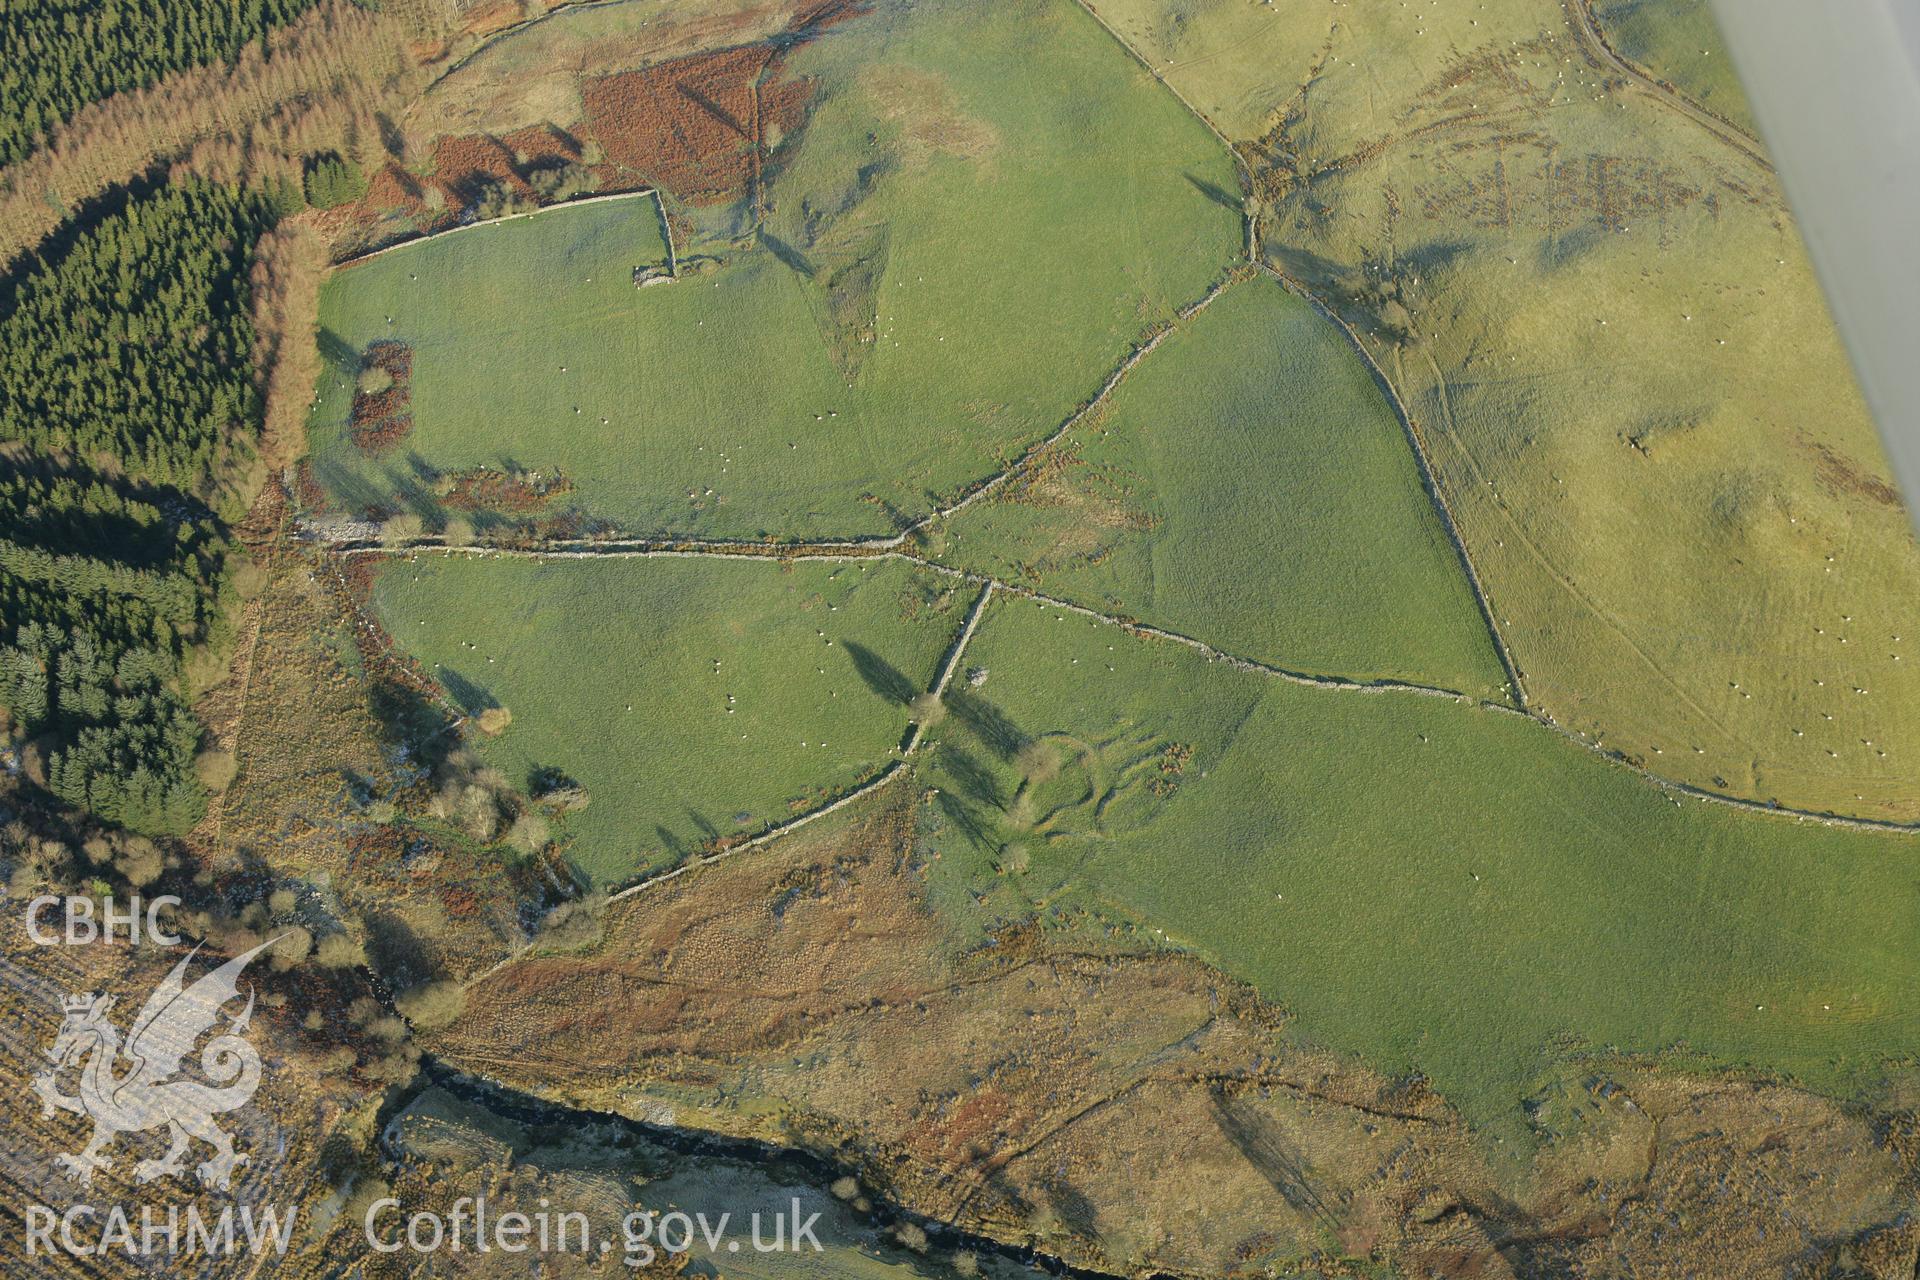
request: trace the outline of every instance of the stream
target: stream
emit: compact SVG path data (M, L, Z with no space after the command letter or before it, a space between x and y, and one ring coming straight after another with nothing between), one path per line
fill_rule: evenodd
M459 1070L431 1057L423 1057L417 1081L385 1106L379 1118L382 1133L432 1090L531 1131L575 1135L595 1129L622 1136L607 1144L620 1151L632 1147L636 1163L650 1172L643 1193L645 1209L733 1214L735 1235L746 1235L745 1221L754 1210L783 1208L797 1199L800 1211L821 1213L816 1232L824 1251L711 1254L696 1235L685 1275L743 1277L950 1277L970 1274L953 1263L956 1254L972 1254L979 1275L1003 1278L1041 1274L1072 1280L1116 1280L1113 1274L1074 1267L1046 1253L973 1234L876 1198L862 1183L863 1208L837 1199L830 1187L856 1170L815 1154L760 1141L635 1120L616 1114L572 1107L509 1088ZM920 1228L928 1243L924 1252L897 1244L893 1233L903 1226Z

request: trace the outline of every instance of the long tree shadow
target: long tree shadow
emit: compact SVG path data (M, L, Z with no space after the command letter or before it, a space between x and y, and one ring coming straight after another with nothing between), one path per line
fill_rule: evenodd
M792 270L803 277L811 279L815 273L815 268L801 252L788 243L762 228L759 233L760 242L777 259Z
M1061 1223L1076 1235L1088 1240L1096 1240L1098 1211L1093 1202L1078 1188L1061 1176L1046 1181L1042 1187L1053 1211Z
M753 142L752 132L733 114L711 97L689 82L681 82L675 86L682 96L700 108L717 121L747 142Z
M663 825L655 824L655 834L659 840L671 863L676 864L685 860L691 850L683 838Z
M1243 202L1240 198L1214 183L1191 173L1185 173L1186 180L1207 198L1217 204L1238 213L1243 211Z
M720 838L720 832L717 826L703 814L689 808L686 812L686 817L701 835L704 845L710 848L716 845Z
M949 742L941 744L937 758L939 767L951 777L959 789L967 798L990 806L1004 812L1007 806L997 779L985 765L965 750Z
M434 970L429 947L416 933L411 923L396 912L372 911L363 917L367 935L367 952L377 971L386 976L396 990L413 986L431 976Z
M1257 1173L1273 1187L1290 1207L1313 1218L1330 1231L1337 1231L1341 1223L1314 1186L1299 1152L1270 1119L1256 1108L1230 1097L1217 1087L1209 1092L1212 1114L1222 1134L1228 1138Z
M442 667L439 672L439 680L455 703L469 716L500 706L499 702L489 690L450 667Z
M895 667L866 646L849 641L844 646L858 674L871 690L882 697L901 705L909 703L921 691L914 683Z
M1473 243L1463 238L1436 239L1396 252L1396 275L1416 278L1437 275L1446 270L1473 251Z
M329 364L349 373L357 371L361 363L361 354L336 332L325 326L321 326L316 335L316 345L323 359Z
M989 701L968 691L950 689L945 696L946 705L955 717L969 728L1002 760L1011 759L1027 741L1027 736L1011 718Z
M438 771L455 742L455 736L450 731L454 722L442 705L419 688L383 677L374 683L370 696L370 709L391 740L405 747L415 763L430 771Z
M943 816L975 847L986 850L993 850L997 844L980 818L961 796L949 791L941 790L935 799Z

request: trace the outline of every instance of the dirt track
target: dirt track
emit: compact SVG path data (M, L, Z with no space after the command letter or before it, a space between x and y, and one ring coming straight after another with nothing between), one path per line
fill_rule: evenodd
M1613 49L1592 12L1590 0L1562 0L1569 25L1589 59L1599 66L1623 77L1650 94L1662 105L1690 119L1768 173L1773 173L1771 161L1764 153L1758 140L1730 121L1704 108L1673 86L1657 79Z

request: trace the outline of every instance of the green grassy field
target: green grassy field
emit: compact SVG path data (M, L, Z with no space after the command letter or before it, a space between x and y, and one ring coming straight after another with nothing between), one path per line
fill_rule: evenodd
M1003 500L974 506L941 527L940 558L1114 613L1204 639L1232 653L1311 672L1434 683L1484 696L1500 696L1505 679L1461 567L1421 481L1403 430L1371 376L1331 324L1268 278L1236 285L1161 346L1121 384L1098 417L1077 430Z
M397 499L425 511L432 507L420 463L451 469L522 462L531 467L550 466L556 441L583 435L588 408L596 426L614 402L592 395L592 358L606 370L626 348L646 298L631 281L635 266L664 264L667 254L657 204L646 196L566 208L418 242L334 272L322 289L319 345L325 363L308 435L318 477L339 500L355 508ZM347 422L364 349L378 341L401 341L412 347L411 394L414 429L397 447L370 457L350 441Z
M1401 145L1315 194L1346 211L1330 225L1297 201L1276 217L1270 251L1365 318L1403 307L1415 336L1380 335L1378 350L1418 419L1533 702L1657 770L1711 788L1796 806L1910 820L1920 814L1920 676L1901 648L1920 620L1920 552L1886 477L1886 464L1794 228L1772 179L1685 116L1640 92L1591 102L1576 82L1556 120L1564 145L1606 160L1573 164L1508 148L1512 135L1491 120L1449 143ZM1393 192L1417 186L1429 194L1418 211L1396 211ZM1383 279L1363 266L1388 242L1396 251Z
M1333 6L1277 6L1233 0L1104 0L1095 8L1121 38L1149 62L1182 96L1232 139L1259 138L1278 124L1287 104L1301 91L1340 16Z
M891 563L781 566L773 562L660 559L557 562L427 557L383 565L372 600L382 623L469 711L503 704L514 720L498 739L472 735L484 755L520 787L536 769L558 769L588 787L591 804L565 822L571 859L592 879L608 884L674 861L711 839L752 834L865 777L887 761L908 726L905 700L928 687L971 598L947 599L947 581Z
M1763 800L1897 818L1920 815L1920 681L1899 637L1920 634L1920 558L1784 204L1767 170L1663 95L1619 88L1549 0L1493 0L1479 9L1274 9L1259 22L1225 6L1125 0L1113 20L1158 33L1175 87L1251 128L1266 257L1347 316L1409 405L1535 707L1656 773ZM1524 1134L1522 1100L1557 1057L1584 1049L1671 1050L1857 1093L1920 1031L1913 841L1679 800L1534 721L1458 700L1305 689L1050 608L1003 597L974 641L918 777L931 784L929 892L968 938L1038 910L1060 927L1190 947L1294 1011L1301 1034L1388 1070L1420 1071L1494 1137ZM352 506L420 491L419 467L561 467L585 511L634 531L796 537L883 531L1002 465L1090 396L1138 337L1216 280L1236 248L1237 183L1223 149L1075 6L1022 3L984 11L942 2L867 14L793 56L819 88L812 121L773 182L763 234L709 272L641 293L627 281L641 204L571 211L428 245L335 277L322 304L334 369L314 421L321 478ZM1303 305L1266 281L1241 283L1145 359L1097 412L988 501L934 530L935 555L1293 668L1495 690L1501 672L1397 425L1361 362ZM812 806L888 760L966 605L944 578L899 566L435 560L388 565L375 592L385 625L468 705L507 704L515 722L482 749L513 776L558 767L595 795L565 831L584 870L608 883ZM341 432L354 351L382 336L415 342L415 433L388 461L361 458Z
M1915 842L1680 801L1527 719L1441 698L1311 690L1216 665L1183 648L1022 601L996 602L966 655L989 679L955 698L931 757L945 800L935 893L952 912L975 900L1007 919L1041 908L1052 920L1126 922L1211 958L1296 1014L1299 1034L1388 1070L1420 1070L1473 1121L1497 1135L1520 1132L1522 1096L1557 1051L1686 1049L1712 1062L1788 1072L1819 1087L1857 1088L1909 1053L1920 1022L1919 888L1911 871Z
M1553 716L1674 777L1765 801L1907 821L1920 814L1920 672L1904 648L1920 628L1920 552L1773 173L1671 96L1626 84L1552 0L1490 0L1482 5L1349 6L1330 29L1324 9L1276 5L1263 41L1300 54L1287 74L1232 56L1171 62L1165 74L1190 101L1224 101L1294 82L1275 129L1245 151L1266 204L1262 240L1268 259L1325 297L1361 329L1417 419L1530 697ZM1229 7L1184 0L1129 0L1123 11L1140 31L1180 30L1194 47L1212 49L1234 20ZM1704 9L1657 10L1668 44Z
M1594 14L1615 50L1657 78L1672 84L1701 105L1757 137L1757 128L1731 58L1727 54L1707 0L1617 0L1593 5Z
M353 507L411 488L412 455L439 470L513 462L567 473L585 512L634 532L801 537L884 531L993 470L1089 398L1149 325L1202 294L1241 244L1233 171L1224 151L1078 10L1061 2L997 6L989 14L945 2L874 14L795 54L792 72L820 85L813 117L771 190L767 232L756 249L723 248L724 266L641 292L630 284L631 267L660 258L643 202L569 210L420 246L332 278L320 314L334 364L310 433L322 483ZM413 433L386 459L362 457L343 430L353 354L380 337L414 344Z

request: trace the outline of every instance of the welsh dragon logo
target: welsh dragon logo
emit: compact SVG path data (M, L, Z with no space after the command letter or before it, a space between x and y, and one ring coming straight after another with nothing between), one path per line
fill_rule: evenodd
M172 1142L162 1158L139 1161L134 1170L137 1182L146 1183L164 1176L183 1177L191 1138L213 1147L213 1155L195 1168L201 1185L229 1190L233 1171L250 1157L234 1153L231 1136L213 1122L213 1116L244 1106L259 1086L262 1061L245 1038L255 999L250 987L245 1008L236 1016L228 1010L226 1025L204 1046L198 1061L207 1081L181 1077L181 1062L238 993L238 977L252 959L272 945L276 938L232 959L186 986L185 973L198 948L181 960L151 994L131 1025L125 1044L107 1016L116 998L95 993L63 997L64 1022L48 1055L56 1069L37 1076L32 1085L42 1100L44 1118L58 1109L88 1116L95 1124L92 1137L80 1153L56 1155L54 1164L85 1187L112 1162L104 1152L117 1136L165 1127ZM78 1094L60 1093L56 1074L74 1066L80 1069Z

